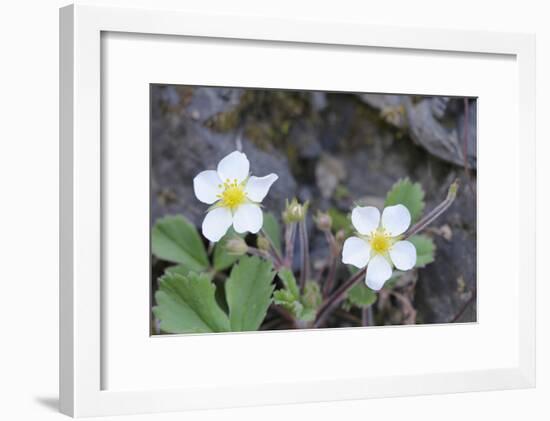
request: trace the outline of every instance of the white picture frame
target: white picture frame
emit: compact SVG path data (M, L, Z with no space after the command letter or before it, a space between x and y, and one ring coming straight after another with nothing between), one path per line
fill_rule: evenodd
M395 28L383 26L234 15L202 14L156 9L152 1L149 9L120 8L79 4L61 8L60 67L61 71L60 230L60 406L62 412L72 416L92 416L281 403L367 398L419 394L533 387L535 380L535 149L535 65L535 44L533 35L430 29ZM303 51L327 47L323 54L338 54L342 50L369 48L372 54L397 53L405 57L421 52L424 67L432 60L469 55L486 58L496 66L502 58L511 76L514 103L507 104L511 117L510 151L501 158L510 162L513 168L496 187L489 170L480 174L480 222L487 221L492 206L501 199L512 209L508 217L494 216L495 222L508 222L516 262L510 271L508 292L499 299L507 305L507 329L501 329L489 315L504 312L490 292L494 281L482 269L478 279L481 314L476 324L455 327L454 332L443 326L395 329L353 329L223 335L186 343L205 347L217 341L251 347L291 340L302 345L319 344L328 337L352 345L367 336L380 340L425 340L425 347L433 346L438 337L457 335L471 348L479 345L467 342L494 334L493 345L504 349L491 366L485 362L492 356L475 353L458 366L442 359L437 369L413 372L399 366L392 372L366 376L361 372L352 376L353 365L340 377L331 369L321 378L306 369L294 378L271 378L267 381L253 380L238 382L211 376L211 383L169 387L179 383L176 372L157 379L136 364L147 354L146 346L162 347L169 362L170 347L179 348L182 338L177 336L159 339L143 335L141 327L135 330L144 351L135 350L136 358L126 368L113 350L108 330L117 332L106 298L104 240L106 236L104 192L109 186L113 171L107 171L103 156L110 128L103 122L105 105L111 96L102 83L106 55L102 36L109 33L142 35L135 42L146 44L147 37L169 36L175 38L219 40L227 46L248 41L264 45L299 45ZM478 256L480 266L498 263L499 253L485 253L483 247ZM406 92L412 87L402 84L389 85L380 77L380 91ZM483 148L489 148L490 138L481 134L480 166L496 165L486 158ZM468 74L452 92L468 95L473 76ZM445 81L428 89L433 94L450 93ZM250 86L263 86L272 75L266 73L261 79L249 80ZM481 231L480 244L490 244L490 237ZM305 87L303 82L285 81L294 88ZM509 186L510 191L504 199L502 184ZM486 127L490 127L490 113L488 109ZM347 90L354 89L351 77ZM342 87L336 79L331 86ZM135 389L126 384L139 384Z

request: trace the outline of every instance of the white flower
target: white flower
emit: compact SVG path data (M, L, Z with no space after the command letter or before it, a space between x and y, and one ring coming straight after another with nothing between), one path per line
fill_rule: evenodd
M225 157L218 163L217 170L208 170L200 173L193 179L194 192L199 201L211 205L202 225L202 231L205 237L213 242L218 242L232 225L237 233L251 232L256 233L260 230L263 224L263 215L259 205L266 196L271 185L279 178L273 173L263 177L249 176L250 164L245 154L238 151L234 151Z
M400 270L405 271L413 268L416 263L417 256L415 247L410 241L401 241L400 237L408 228L411 222L411 216L406 206L398 205L386 207L383 212L381 219L379 210L374 207L357 207L353 209L351 218L353 226L357 231L357 236L351 237L346 240L343 247L342 256L343 263L354 265L359 268L363 268L368 265L365 280L367 286L374 290L380 290L386 281L391 277L393 265Z

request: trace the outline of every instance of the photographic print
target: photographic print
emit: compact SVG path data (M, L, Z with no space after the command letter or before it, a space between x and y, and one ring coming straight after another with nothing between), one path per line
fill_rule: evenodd
M476 322L476 149L477 119L476 98L367 93L332 92L152 84L150 88L151 334L182 334Z

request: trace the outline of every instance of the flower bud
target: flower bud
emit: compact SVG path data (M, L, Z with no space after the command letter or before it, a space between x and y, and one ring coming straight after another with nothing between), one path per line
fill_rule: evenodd
M447 198L453 200L456 196L458 190L459 184L459 183L458 179L451 184L448 190L448 194Z
M260 235L260 236L257 237L257 248L264 251L269 251L270 247L270 243L268 239L265 237Z
M343 244L344 241L346 236L345 233L346 232L342 229L341 229L337 231L335 235L335 238L338 244Z
M308 206L308 202L300 204L295 197L290 203L287 200L285 209L282 215L284 223L293 223L303 221L306 215Z
M248 246L243 238L236 236L231 238L226 242L225 246L227 253L231 255L240 256L246 254L248 250Z
M332 226L332 220L331 216L327 213L326 213L319 211L314 219L315 222L318 229L322 231L330 231L330 230Z
M319 285L313 281L308 281L305 285L302 299L305 306L313 309L317 309L321 305L322 301L322 297Z

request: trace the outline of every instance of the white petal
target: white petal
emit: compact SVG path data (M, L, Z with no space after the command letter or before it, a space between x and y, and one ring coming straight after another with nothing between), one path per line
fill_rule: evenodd
M357 237L349 237L345 242L343 246L342 255L342 262L346 264L350 264L355 266L358 268L362 268L366 266L369 260L371 250L370 246L366 241L361 239Z
M199 173L193 180L193 184L195 195L199 201L208 204L212 204L219 200L217 196L222 190L220 186L221 182L217 172L213 170L210 170Z
M218 207L208 212L206 215L202 225L202 231L204 236L209 240L213 242L219 241L225 234L232 223L233 218L231 212L228 208Z
M249 178L245 187L245 192L248 198L253 201L259 203L264 199L268 192L272 184L278 179L277 175L273 173L263 177L258 177L252 176Z
M263 215L261 209L258 205L252 204L246 204L238 207L234 215L233 220L233 224L234 228L237 233L242 233L247 232L256 233L262 228L263 222Z
M382 227L393 237L397 236L403 233L407 230L410 225L411 221L411 216L408 210L404 205L398 204L398 205L386 207L383 212L382 217Z
M381 289L386 281L390 278L392 274L392 270L391 266L387 260L383 256L379 255L375 255L370 261L367 268L366 277L366 285L370 288L377 291Z
M413 268L416 263L417 255L416 248L411 242L407 241L397 241L392 247L389 252L392 261L396 268L403 271L409 270Z
M352 212L351 219L352 219L352 223L355 228L360 234L367 235L378 228L380 220L380 213L378 209L371 206L365 207L355 207Z
M224 181L230 180L233 181L236 179L238 183L243 182L248 177L250 166L250 164L245 154L238 151L234 151L222 159L218 164L217 171L220 178Z

